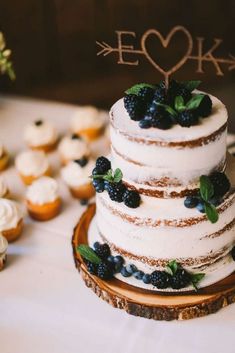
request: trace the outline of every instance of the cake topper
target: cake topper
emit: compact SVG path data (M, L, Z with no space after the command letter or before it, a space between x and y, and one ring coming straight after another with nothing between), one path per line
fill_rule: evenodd
M143 33L140 40L140 49L135 49L133 45L129 45L125 44L124 39L125 36L131 36L132 38L136 38L136 33L132 31L115 31L117 38L117 47L113 47L103 41L102 42L96 41L97 45L102 49L98 51L97 56L101 55L105 56L116 52L118 55L118 64L131 65L139 65L139 59L133 59L132 61L124 59L124 54L132 54L136 56L144 56L154 68L162 74L166 83L166 86L168 86L170 76L178 70L189 60L193 60L197 62L197 73L204 73L204 63L209 62L213 65L217 76L223 76L224 74L222 64L226 65L229 71L235 70L235 57L230 54L225 58L215 56L214 51L220 46L223 41L222 39L214 38L212 46L209 50L204 50L204 37L196 37L196 44L194 41L189 31L184 26L175 26L170 31L167 36L164 37L157 29L150 29ZM151 55L146 46L147 40L152 36L156 36L164 48L167 48L169 44L173 39L176 33L180 33L184 35L186 39L186 43L185 52L179 61L172 67L168 70L165 70ZM196 49L196 54L192 54L195 45Z

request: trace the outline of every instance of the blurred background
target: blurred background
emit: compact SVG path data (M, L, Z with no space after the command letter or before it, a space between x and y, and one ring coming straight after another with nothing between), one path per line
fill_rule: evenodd
M157 28L163 35L167 35L171 28L176 25L182 25L189 29L194 39L198 37L205 37L204 46L204 53L213 46L213 38L220 38L224 41L213 54L219 57L228 57L229 53L235 56L235 0L162 0L19 0L0 0L0 29L4 32L7 42L7 47L11 48L13 52L12 56L17 78L12 84L6 77L0 77L0 92L35 97L66 102L84 104L92 104L104 108L109 108L116 99L121 96L126 88L140 81L157 82L162 77L144 57L139 59L139 66L118 65L116 53L104 57L96 55L98 48L95 40L104 41L115 47L118 42L114 30L124 30L136 32L136 38L126 37L125 42L138 48L140 44L140 37L148 28ZM196 73L197 65L196 61L190 61L173 75L178 80L199 79L203 81L201 88L207 90L216 95L228 106L230 117L230 130L235 131L235 70L229 72L227 64L220 64L225 76L217 76L214 64L210 62L203 64L204 73ZM173 66L185 50L185 39L178 33L165 52L154 37L148 39L148 50L154 58L168 67ZM198 53L195 39L194 44L194 54ZM132 56L126 59L133 60L137 58Z

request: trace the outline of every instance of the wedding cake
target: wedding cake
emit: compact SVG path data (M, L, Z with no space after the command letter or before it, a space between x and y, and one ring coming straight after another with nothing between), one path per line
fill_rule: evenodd
M93 184L97 190L96 205L96 215L92 222L89 233L89 245L94 247L94 251L102 260L102 264L87 262L89 271L105 279L110 277L104 275L107 263L113 263L112 275L120 280L137 287L158 291L189 290L195 287L205 287L225 278L235 270L234 254L235 236L235 184L234 159L226 153L227 122L228 114L224 104L217 98L197 90L199 82L193 81L182 84L172 81L169 88L164 87L164 82L157 85L139 84L126 91L125 96L114 104L110 112L111 153L107 158L103 157L98 158L93 174ZM101 266L100 273L96 266Z

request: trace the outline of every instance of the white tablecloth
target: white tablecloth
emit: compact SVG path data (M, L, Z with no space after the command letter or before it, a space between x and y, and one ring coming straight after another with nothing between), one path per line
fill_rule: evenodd
M114 309L94 295L84 284L75 268L72 255L71 240L73 228L84 209L77 201L71 198L66 188L61 184L61 191L64 201L63 211L60 216L53 220L45 223L32 222L27 217L25 228L22 237L9 247L8 265L0 274L0 353L47 353L51 352L60 353L96 352L129 353L147 352L168 353L235 353L235 304L207 317L181 322L159 322L131 316L120 310ZM4 97L0 99L0 138L8 148L12 155L23 148L22 133L23 126L28 121L43 118L53 119L62 133L68 129L68 120L75 106L43 101ZM24 193L24 188L12 166L4 175L15 198L22 201ZM50 157L54 165L55 175L58 171L58 162L55 154ZM100 146L93 146L99 152Z

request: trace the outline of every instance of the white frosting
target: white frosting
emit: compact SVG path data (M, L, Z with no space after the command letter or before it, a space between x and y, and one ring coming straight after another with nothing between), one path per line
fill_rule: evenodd
M26 195L27 200L28 200L34 204L42 205L48 203L50 203L56 200L59 196L59 189L57 181L52 178L48 177L41 177L35 181L28 187Z
M76 109L76 111L73 115L71 119L71 130L75 132L77 132L91 128L93 128L97 129L102 128L105 122L105 116L104 112L100 111L94 107L92 106L84 106Z
M4 255L6 252L8 247L8 243L6 238L0 234L0 255Z
M30 125L26 126L24 134L24 138L27 144L34 147L50 144L52 144L57 141L58 136L57 131L53 124L51 122L42 120L42 124L37 126L35 123L31 123Z
M226 152L226 130L213 141L201 146L189 147L175 147L161 146L154 144L146 144L134 141L135 137L151 141L170 142L178 142L195 140L204 137L208 136L216 131L226 123L227 119L227 111L223 104L216 98L211 96L213 104L213 112L210 117L201 120L200 124L188 128L184 128L179 125L174 125L170 130L162 130L154 128L145 130L140 128L137 122L131 120L128 115L124 107L123 100L119 100L111 109L111 113L113 125L110 130L112 147L113 166L121 168L125 178L140 184L153 179L160 179L167 176L173 179L177 179L182 185L188 186L198 181L200 175L207 174L225 160ZM126 134L130 135L131 139L127 138Z
M63 159L68 160L72 160L79 159L90 154L89 148L87 143L81 138L77 139L73 139L72 136L65 136L61 141L58 148L60 154Z
M13 201L7 199L1 198L0 201L0 232L12 229L16 227L23 216L23 214L19 204L14 201Z
M95 164L94 160L90 159L87 164L83 167L82 167L77 163L72 161L67 164L63 169L62 167L61 174L63 179L68 186L74 188L87 184L91 182L91 178L90 177Z
M0 198L4 197L7 193L8 191L8 189L4 179L0 177Z
M47 158L44 152L42 151L26 151L21 153L17 156L15 161L16 167L19 172L24 175L37 177L44 174L47 170L49 167L49 163Z

